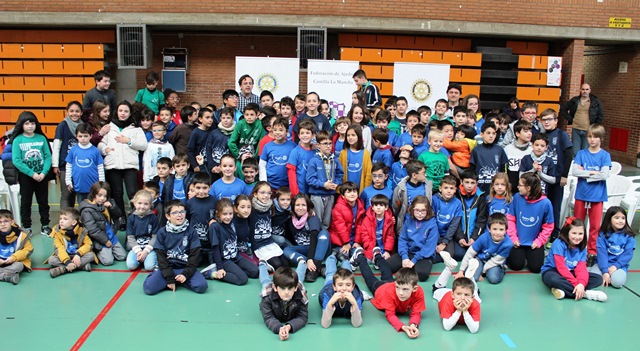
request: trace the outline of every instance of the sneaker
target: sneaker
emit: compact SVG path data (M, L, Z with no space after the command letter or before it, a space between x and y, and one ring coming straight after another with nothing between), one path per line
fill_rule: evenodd
M593 290L586 290L585 293L585 297L589 300L603 302L607 301L608 297L607 296L603 291Z
M200 271L207 279L215 279L213 274L217 272L217 267L215 263L213 264L211 264Z
M326 265L324 264L322 264L319 270L320 275L324 277L325 279L326 277Z
M374 247L372 251L373 253L373 267L377 270L379 270L378 260L382 258L381 249L378 247Z
M20 279L20 277L19 273L14 273L16 274L9 274L9 278L8 281L12 283L13 285L17 285Z
M552 245L552 242L550 241L546 243L545 248L546 250L550 250Z
M361 247L359 247L355 249L349 261L351 262L352 267L356 267L358 266L357 261L360 256L363 255L364 251Z
M49 237L50 236L51 236L52 229L48 226L42 226L41 231L41 235Z
M371 294L364 290L360 291L362 292L363 300L366 301L370 300L374 297Z
M443 250L439 253L444 263L452 272L457 268L458 262L452 258L449 252Z
M338 265L345 260L349 260L349 257L341 252L340 249L341 248L335 248L334 250L333 248L332 254L337 257L336 258L338 262Z
M551 292L555 298L559 300L564 298L565 296L565 292L562 290L555 288L551 288Z
M275 270L273 266L269 264L266 260L259 260L259 264L263 264L267 267L267 271L270 273L273 273Z
M437 290L442 288L437 287L434 283L432 286L432 294Z
M586 263L588 267L592 267L595 263L597 256L594 254L588 254Z
M66 270L64 266L59 266L50 269L50 274L51 278L55 278L61 275L66 273Z
M317 268L316 271L311 271L307 269L306 273L305 274L304 281L307 282L313 283L314 282L317 280L320 274L319 270Z
M470 279L473 279L479 266L479 261L474 258L469 260L468 266L465 272L464 276Z
M91 272L91 270L92 268L90 263L87 263L83 268L82 266L82 270L86 271L87 272Z

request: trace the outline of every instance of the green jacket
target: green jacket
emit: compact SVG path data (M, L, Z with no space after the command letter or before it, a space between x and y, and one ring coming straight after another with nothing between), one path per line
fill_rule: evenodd
M238 159L240 154L249 153L254 157L257 155L257 149L259 142L265 134L265 133L259 120L257 120L252 124L248 124L245 119L241 119L236 125L230 137L228 144L230 152Z

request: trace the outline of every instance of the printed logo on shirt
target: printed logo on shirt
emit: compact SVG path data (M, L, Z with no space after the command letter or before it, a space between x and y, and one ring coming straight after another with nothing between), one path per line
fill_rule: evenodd
M31 169L36 173L41 173L44 167L44 160L41 151L38 149L28 149L26 153L24 154L23 158L23 162ZM33 144L32 142L27 144ZM21 144L21 147L25 144Z
M447 224L449 223L451 219L451 215L449 214L443 214L438 211L437 214L436 218L439 223Z
M269 154L269 161L276 165L281 166L286 166L288 158L288 156L286 155L275 155L271 154L270 156Z
M78 166L80 168L88 168L92 166L93 166L93 160L88 158L80 159L77 156L74 160L77 167Z
M577 267L578 261L576 260L570 260L566 258L565 259L565 265L566 265L568 269L572 270L576 268L574 267Z
M194 223L193 226L194 231L196 232L201 242L208 242L207 229L207 225L203 223Z
M361 172L362 170L362 166L360 163L356 162L357 163L349 163L348 166L348 172L351 173Z
M523 212L519 212L519 220L522 225L526 227L533 227L537 225L540 220L540 216L533 217L535 216L526 217L528 216L523 215Z
M272 229L270 221L269 221L265 219L259 219L256 223L255 233L254 234L254 238L258 240L263 239L267 239L271 237L271 233Z
M214 164L220 164L220 161L222 157L225 153L228 153L228 149L227 149L220 147L215 147L217 148L213 148L211 154L211 160L212 160Z
M621 255L624 251L624 249L619 245L612 245L606 250L611 254L617 256Z
M492 166L486 165L488 166L483 166L480 170L478 174L479 180L478 179L478 184L490 184L492 179L498 171L498 167L496 166Z

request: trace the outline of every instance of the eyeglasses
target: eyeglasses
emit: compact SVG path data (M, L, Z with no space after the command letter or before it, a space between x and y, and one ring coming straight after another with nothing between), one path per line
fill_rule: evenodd
M163 129L155 129L151 131L154 133L159 132L164 132L167 130Z
M326 146L330 146L333 144L330 142L322 142L318 144L321 144L319 145Z
M555 118L544 118L540 120L543 122L551 122L555 120Z
M523 114L532 115L536 115L536 112L523 112Z
M0 224L10 223L13 221L11 220L6 219L4 220L0 220Z
M168 213L171 215L177 216L178 215L184 215L186 214L186 210L181 210L179 211L175 211Z
M376 178L376 179L380 178L384 178L385 176L384 174L380 175L381 174L372 174L372 178Z
M428 211L425 209L414 209L414 213L425 213Z

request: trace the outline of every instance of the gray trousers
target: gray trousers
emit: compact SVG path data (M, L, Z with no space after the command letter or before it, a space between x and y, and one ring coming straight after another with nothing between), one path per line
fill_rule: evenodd
M60 209L73 208L75 205L75 192L70 192L65 182L66 171L60 169L60 175L59 177L61 194L60 197Z
M7 266L1 266L0 269L0 274L14 274L22 272L24 269L24 264L20 262L13 262L13 263Z
M103 246L101 250L97 251L97 255L99 262L106 266L113 265L114 259L117 261L123 261L126 259L127 253L124 248L119 241L110 248Z
M83 267L87 264L93 263L95 259L95 255L91 252L87 252L84 256L80 256L80 259L81 263L79 268ZM57 256L53 255L48 259L48 263L53 267L55 267L64 266L64 265Z
M332 210L334 202L334 195L324 196L320 196L312 195L310 199L314 206L315 213L321 221L321 228L324 230L328 230L331 222L331 218Z

